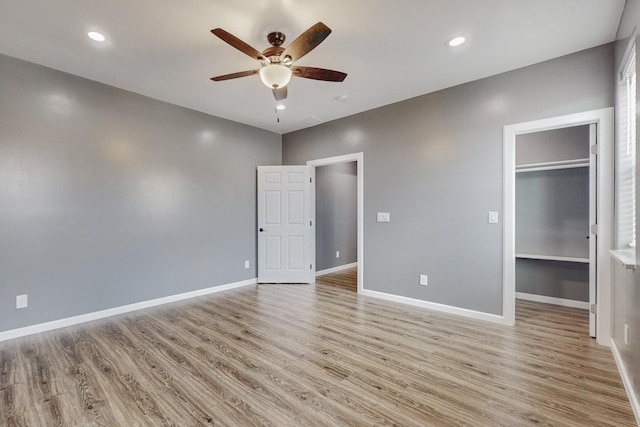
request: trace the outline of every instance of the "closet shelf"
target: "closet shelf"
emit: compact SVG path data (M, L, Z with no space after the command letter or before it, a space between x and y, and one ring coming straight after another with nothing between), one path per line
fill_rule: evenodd
M590 262L589 258L577 257L573 257L550 255L531 254L521 253L516 253L516 258L527 259L545 260L567 262L584 263L588 263Z
M578 159L562 161L547 162L541 163L534 163L518 165L516 167L516 173L529 172L552 170L563 169L586 167L590 167L590 161L588 157L583 159Z

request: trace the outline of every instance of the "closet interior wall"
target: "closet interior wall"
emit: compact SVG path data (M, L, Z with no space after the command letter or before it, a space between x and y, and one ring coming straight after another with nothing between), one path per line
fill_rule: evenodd
M550 298L548 302L561 299L575 306L589 306L589 206L590 201L589 180L590 154L589 125L584 125L527 134L518 135L516 142L516 296L523 299Z

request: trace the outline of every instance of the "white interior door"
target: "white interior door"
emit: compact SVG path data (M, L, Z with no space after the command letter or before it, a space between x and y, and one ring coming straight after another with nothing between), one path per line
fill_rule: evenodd
M258 166L258 283L311 283L315 281L315 228L313 220L314 216L312 198L312 168L308 166Z
M589 332L591 337L596 337L596 323L597 321L595 308L597 303L597 237L597 226L598 222L597 213L597 182L598 184L597 155L597 145L597 125L593 123L589 125L589 142L591 149L589 173L589 224L596 229L589 230L589 308Z

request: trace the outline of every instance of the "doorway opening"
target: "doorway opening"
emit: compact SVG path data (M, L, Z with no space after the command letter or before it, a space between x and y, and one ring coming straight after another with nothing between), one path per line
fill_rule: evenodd
M346 155L309 161L306 164L315 169L316 183L312 197L312 203L316 203L316 192L321 191L320 197L334 197L323 192L326 188L318 188L318 173L320 173L321 186L334 186L343 184L350 187L355 177L355 188L341 188L340 197L356 197L352 200L344 201L333 200L320 206L315 205L314 211L316 216L314 223L321 226L316 241L316 259L317 271L322 274L336 272L346 269L355 269L357 273L357 293L361 292L363 288L363 267L364 263L363 244L363 153L356 153ZM345 249L336 250L332 243L342 241ZM349 205L354 202L355 212L351 212ZM355 225L355 230L346 229ZM341 226L341 231L332 227ZM318 169L328 165L330 168ZM319 215L323 215L324 219L319 219ZM350 241L354 236L356 241ZM351 219L352 213L356 216ZM321 238L320 233L324 234Z
M589 168L593 173L591 185L598 196L590 222L588 232L597 231L597 242L593 247L594 253L588 255L595 260L593 264L595 278L589 306L590 310L590 327L599 344L610 345L611 307L611 262L609 251L612 247L613 196L613 108L592 111L504 126L504 225L503 280L503 316L506 324L515 325L516 276L516 250L518 246L516 242L516 143L519 136L586 125L592 134L592 141L597 141L596 148L589 148L588 154L591 161L595 162L595 168ZM561 261L574 262L578 259L566 259ZM567 164L556 164L562 168L566 169ZM555 165L546 164L540 167L545 168ZM548 259L543 262L557 261ZM573 165L578 166L579 161Z
M596 123L520 134L516 138L515 277L517 307L521 319L526 306L522 301L533 301L534 313L542 307L539 302L581 310L575 313L587 320L577 324L574 333L595 336L596 324L595 314L587 315L590 305L595 304L596 288L596 255L597 235L590 228L590 224L597 224L596 149ZM558 308L551 317L551 321L562 322L569 317L558 314Z

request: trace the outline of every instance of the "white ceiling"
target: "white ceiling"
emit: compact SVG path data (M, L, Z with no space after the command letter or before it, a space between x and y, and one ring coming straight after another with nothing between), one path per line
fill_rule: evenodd
M318 124L316 119L324 122L613 41L626 0L307 0L0 0L0 53L6 54L168 102L279 133L285 133ZM257 75L223 82L210 82L211 76L258 68L258 63L210 34L211 29L221 27L261 51L269 45L265 37L268 32L278 30L288 35L284 46L317 21L323 22L334 31L323 43L295 64L332 69L349 73L343 83L322 82L294 77L290 84L286 110L280 113L280 123L276 123L275 104L270 89L263 85ZM445 41L457 35L465 35L469 42L458 48L445 47ZM107 41L100 44L89 39L85 34L93 29L107 35ZM345 103L336 99L345 95Z

